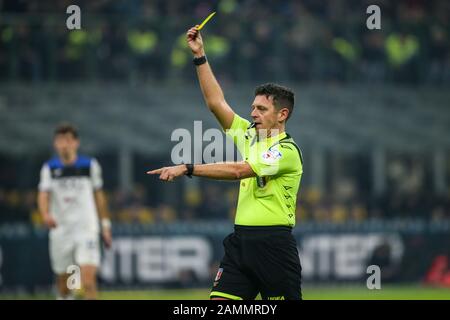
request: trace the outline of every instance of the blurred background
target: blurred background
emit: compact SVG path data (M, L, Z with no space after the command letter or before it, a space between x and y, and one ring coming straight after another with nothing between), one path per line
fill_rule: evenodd
M324 285L351 285L366 288L367 266L374 264L381 266L382 283L446 288L443 292L450 299L450 2L443 0L362 1L350 0L255 1L251 0L125 0L72 1L58 0L0 0L0 293L42 294L53 290L47 245L47 233L37 212L36 193L41 165L52 156L53 128L64 119L75 124L81 132L81 153L96 157L102 166L104 183L114 227L114 249L104 253L99 280L103 290L149 290L165 288L209 288L223 252L222 240L232 229L239 184L198 179L180 179L174 184L164 184L144 174L147 170L171 164L171 151L178 141L171 141L171 133L179 127L191 131L193 152L204 149L209 142L194 135L194 121L201 121L203 132L219 125L205 107L185 39L186 29L202 21L212 11L218 12L202 31L208 58L231 106L243 117L249 118L254 87L265 82L278 82L295 90L297 103L287 129L303 150L304 172L299 195L295 233L299 246L305 286ZM81 30L66 29L66 8L73 3L81 7ZM374 4L381 8L381 31L366 28L367 6ZM201 289L205 299L210 289Z

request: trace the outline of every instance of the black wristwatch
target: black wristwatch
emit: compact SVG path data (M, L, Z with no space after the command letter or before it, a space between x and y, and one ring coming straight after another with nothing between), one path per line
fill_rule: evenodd
M207 62L206 54L202 56L197 58L197 57L193 59L193 62L195 66L198 66L203 64Z
M194 165L192 164L185 164L185 165L187 169L186 177L187 175L190 178L192 178L193 171L194 169Z

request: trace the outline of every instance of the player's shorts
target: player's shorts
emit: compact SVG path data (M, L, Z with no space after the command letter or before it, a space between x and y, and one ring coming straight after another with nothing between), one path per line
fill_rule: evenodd
M76 265L81 266L86 265L99 266L100 262L100 245L99 236L96 232L91 234L74 236L58 235L54 234L50 236L49 245L50 258L52 269L55 274L62 274L67 272L67 268L71 265Z
M231 299L253 300L260 293L263 300L301 300L301 265L296 242L289 227L257 227L235 226L235 232L227 236L223 242L225 253L214 281L210 296Z

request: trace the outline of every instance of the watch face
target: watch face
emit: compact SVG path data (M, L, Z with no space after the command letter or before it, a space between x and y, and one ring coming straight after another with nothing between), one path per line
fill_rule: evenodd
M265 187L267 180L266 182L266 177L258 177L260 176L256 177L256 179L258 187L262 188Z

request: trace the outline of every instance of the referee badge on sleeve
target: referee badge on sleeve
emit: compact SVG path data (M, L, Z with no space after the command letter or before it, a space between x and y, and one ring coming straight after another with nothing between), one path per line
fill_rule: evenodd
M282 156L281 152L279 150L275 149L270 149L267 151L263 152L261 156L264 162L269 163L273 163L280 159Z

